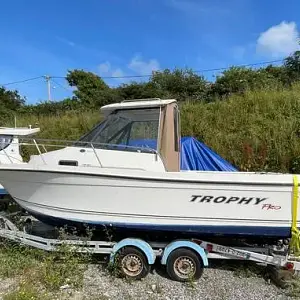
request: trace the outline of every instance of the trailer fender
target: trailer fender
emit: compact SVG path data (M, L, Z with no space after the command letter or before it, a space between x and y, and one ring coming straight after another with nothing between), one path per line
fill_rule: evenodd
M207 256L203 248L191 241L181 240L183 241L178 240L180 241L175 241L167 245L167 246L164 251L161 261L162 266L163 265L166 265L168 258L172 251L179 248L186 248L194 250L199 256L202 260L203 264L204 267L208 266L208 261Z
M119 250L123 248L128 246L135 247L141 251L143 252L147 259L149 265L150 265L154 264L156 257L156 256L151 246L146 242L140 239L132 238L126 238L115 244L110 255L110 263L113 263L116 255Z

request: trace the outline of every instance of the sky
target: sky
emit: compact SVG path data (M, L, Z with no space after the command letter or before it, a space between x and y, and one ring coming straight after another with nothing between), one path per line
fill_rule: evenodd
M115 77L137 75L148 75L153 71L167 68L186 67L196 70L204 70L283 59L299 48L298 42L300 26L300 0L294 0L250 0L77 0L11 0L1 2L0 19L1 38L0 47L0 84L9 89L17 89L22 96L26 96L28 103L36 103L47 100L47 86L44 78L8 85L4 84L47 75L52 76L51 85L51 100L56 101L72 95L72 91L63 78L68 71L76 68L93 72L104 77ZM114 86L128 82L128 78L105 79L109 85ZM201 73L209 79L215 78L219 71Z

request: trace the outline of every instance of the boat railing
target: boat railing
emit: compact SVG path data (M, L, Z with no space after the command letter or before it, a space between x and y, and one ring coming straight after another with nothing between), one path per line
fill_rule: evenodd
M16 142L13 141L11 144L18 144L19 147L23 146L28 147L33 147L36 151L27 151L28 159L30 155L38 154L41 158L44 164L47 164L43 154L48 153L46 152L62 149L67 147L70 148L92 149L98 163L101 168L103 166L100 158L96 150L99 149L108 150L112 150L127 151L139 153L150 153L158 155L158 151L150 147L146 147L134 146L123 144L113 144L93 142L73 140L49 139L22 137ZM10 163L14 162L15 158L5 151L0 151L9 159Z

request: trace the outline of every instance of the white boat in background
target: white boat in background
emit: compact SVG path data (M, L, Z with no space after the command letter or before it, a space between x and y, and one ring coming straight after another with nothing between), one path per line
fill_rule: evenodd
M278 239L291 237L293 184L293 175L285 174L238 172L180 171L180 117L176 100L149 99L151 100L127 101L104 106L101 109L106 119L72 145L43 154L38 143L40 155L32 155L28 164L0 165L0 180L18 204L39 220L51 225L74 225L79 227L84 224L102 228L105 225L111 225L118 229L140 230L150 232L184 233L194 237L211 236L219 236L258 239ZM155 147L149 147L155 140ZM300 212L300 205L298 205L298 216ZM296 225L300 225L299 216Z
M13 164L23 163L23 159L20 153L19 137L27 137L37 133L41 130L38 128L14 127L15 128L5 127L0 127L0 164L10 164L15 163ZM7 192L0 183L0 198L3 198L3 196L7 195Z

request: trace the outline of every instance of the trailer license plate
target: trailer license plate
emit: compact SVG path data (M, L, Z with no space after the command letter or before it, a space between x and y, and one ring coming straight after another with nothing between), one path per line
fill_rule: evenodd
M235 249L223 246L217 245L214 250L217 252L219 252L233 256L235 256L246 259L249 259L250 255L247 253L242 252Z

